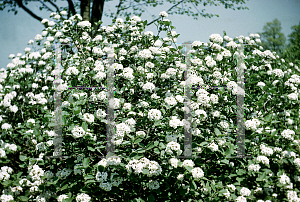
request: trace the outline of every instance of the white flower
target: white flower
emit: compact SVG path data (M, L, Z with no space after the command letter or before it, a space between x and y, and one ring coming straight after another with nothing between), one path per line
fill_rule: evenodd
M4 123L2 126L3 131L4 130L7 130L13 127L9 124L8 123Z
M231 191L235 191L236 189L236 188L232 183L231 185L227 185L227 186Z
M176 158L171 158L169 161L171 165L175 168L177 168L179 160Z
M82 137L85 135L85 132L83 128L78 126L75 126L72 131L73 137L77 138Z
M49 20L48 19L44 19L40 22L43 24L46 24L44 23L49 22Z
M280 176L280 180L279 180L281 184L290 184L290 179L284 172L283 175Z
M209 148L213 151L218 151L218 145L214 143L210 143L208 146L208 148Z
M258 81L257 86L261 86L264 87L265 85L265 83L263 82L259 82Z
M198 180L198 179L203 177L204 175L204 173L202 169L198 167L194 168L191 170L191 172L192 174L195 179Z
M42 40L44 38L39 34L38 33L35 37L35 40L38 41Z
M86 113L83 115L83 119L88 122L91 123L95 122L94 121L94 116L92 114Z
M88 21L82 21L77 24L78 26L83 28L86 27L91 27L91 23Z
M209 35L211 36L209 37L212 42L217 43L222 43L223 42L223 38L218 34L211 34L213 35Z
M76 202L88 202L92 199L91 198L89 195L82 193L76 197Z
M240 191L240 194L243 196L250 196L251 192L248 188L243 187Z
M227 199L228 198L230 197L230 191L229 193L228 189L226 189L226 193L223 193Z
M295 132L293 130L287 129L285 130L280 134L285 138L293 141L294 139L295 138L291 135L295 135Z
M292 94L288 94L287 97L291 100L298 100L298 94L296 93L290 93Z
M236 199L237 202L247 202L247 199L243 196L238 196Z
M2 194L0 198L1 202L5 202L14 201L14 197L11 195Z
M60 14L64 16L68 15L67 14L67 11L61 11Z
M49 21L48 24L50 27L54 26L55 24L55 22L53 21Z
M168 15L166 11L162 11L162 13L161 11L159 15L163 17L168 17Z
M148 118L152 120L152 119L157 120L159 120L161 117L161 112L159 110L155 109L151 109L148 113Z
M269 165L269 159L265 156L258 156L256 159L257 161L264 164Z
M69 197L65 194L61 194L63 195L60 195L57 199L58 202L62 202L64 198L65 199L66 199Z
M56 14L53 18L57 20L59 20L61 16L57 14Z
M179 174L177 177L178 180L182 181L184 178L184 174Z
M194 163L192 160L184 160L182 164L182 167L191 166L189 167L194 167L195 164Z

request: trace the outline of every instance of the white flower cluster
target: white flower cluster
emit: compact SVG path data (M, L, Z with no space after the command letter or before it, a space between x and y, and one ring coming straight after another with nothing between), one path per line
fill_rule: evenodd
M14 201L14 199L12 195L10 195L2 194L0 198L1 202L5 202Z
M282 131L281 135L285 138L292 141L294 140L294 137L291 135L295 135L295 132L293 130L289 129L284 129L286 130Z
M85 121L89 123L93 123L94 121L94 116L92 114L86 113L83 115L84 122Z
M75 75L78 75L79 71L75 66L72 66L68 68L65 73L67 75L73 75L71 74Z
M163 17L168 17L168 15L166 11L163 11L158 14Z
M257 128L260 124L260 121L259 120L254 118L255 119L249 120L248 119L245 123L246 129L249 130L249 129L253 130L257 130Z
M79 194L76 198L76 202L90 202L91 198L90 196L84 193Z
M204 176L204 173L202 169L198 167L194 168L191 170L192 175L195 180L198 180Z
M171 165L172 166L175 168L179 167L178 166L178 162L181 162L176 158L172 158L168 160L170 161L169 162Z
M259 156L256 158L257 162L262 163L266 165L269 165L269 159L265 156Z
M295 191L288 190L287 193L287 197L289 201L293 202L294 201L298 201L296 202L300 201L300 200L297 195L297 192Z
M284 72L280 69L274 69L272 72L278 77L283 77L284 76Z
M35 165L31 166L33 165L29 166L28 170L30 170L30 173L29 174L33 180L40 180L40 177L43 176L44 176L44 170L42 169L37 165Z
M231 41L227 43L226 46L226 47L230 48L234 48L232 49L237 48L237 44L233 41Z
M279 180L281 184L285 184L283 185L287 184L290 184L290 179L284 172L281 176L280 174L280 180Z
M206 61L206 65L209 67L214 67L216 64L216 60L215 62L211 56L206 56L204 60Z
M143 58L144 59L149 59L149 58L153 59L154 56L152 55L150 50L146 49L139 52L139 57Z
M0 177L0 181L5 181L9 180L10 176L11 173L12 175L13 169L7 166L2 166L4 167L1 167Z
M143 173L143 169L146 169L147 171L147 175L148 177L157 176L161 174L162 170L161 166L155 161L151 161L148 159L144 157L139 160L134 159L129 161L129 163L125 166L129 174L130 173L131 175L132 171L131 169L134 169L135 173L138 174Z
M173 154L173 151L176 151L177 155L179 155L183 152L182 151L180 148L180 144L176 142L172 141L170 142L166 145L165 153L166 152L168 154Z
M142 89L146 91L147 90L151 91L151 92L155 89L155 85L153 83L149 82L147 82L147 83L143 85Z
M56 201L61 202L65 199L68 199L68 195L64 194L63 194L61 195L56 199L58 200Z
M86 134L85 130L81 127L79 126L75 126L72 130L72 136L75 138L79 138L85 136Z
M156 120L156 121L160 119L161 117L161 112L159 110L155 109L151 109L148 113L148 118L152 120Z
M261 168L259 164L252 164L248 166L248 171L253 171L258 172L260 168Z
M90 28L91 27L91 23L88 21L82 21L78 23L77 22L77 26L82 27L82 28L89 27Z
M240 194L243 196L250 196L251 192L248 188L243 187L240 191Z
M218 34L211 34L213 35L209 35L211 36L209 37L212 42L217 43L222 43L223 42L223 38Z
M268 147L267 147L263 144L261 144L260 147L261 152L263 155L270 156L274 153L273 152L272 148Z
M176 117L178 116L174 116L170 117L172 118L169 122L170 127L174 128L175 129L179 126L183 126L184 125L183 121L179 121L181 120Z
M197 103L201 104L199 105L209 106L210 98L208 95L208 92L204 89L199 89L196 93L197 99ZM193 110L195 109L194 107Z
M184 160L182 164L182 167L187 167L185 166L194 167L195 166L194 162L191 160Z
M291 100L298 100L298 93L290 93L292 94L288 94L287 97Z
M209 147L212 151L216 152L214 151L218 151L218 145L213 142L214 143L210 143L208 146L208 149Z

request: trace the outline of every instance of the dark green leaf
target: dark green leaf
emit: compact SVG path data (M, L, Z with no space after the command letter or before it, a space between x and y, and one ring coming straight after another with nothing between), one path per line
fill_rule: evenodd
M150 194L147 199L149 199L146 201L150 202L154 202L155 200L155 196L154 198L153 194Z

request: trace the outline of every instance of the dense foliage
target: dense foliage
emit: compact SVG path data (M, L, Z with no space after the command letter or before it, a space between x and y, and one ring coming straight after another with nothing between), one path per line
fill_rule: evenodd
M263 51L259 44L259 35L253 33L248 37L239 36L233 39L225 35L211 34L209 43L193 42L192 47L191 72L191 97L193 140L193 155L200 158L184 159L175 157L184 153L184 127L187 123L184 119L184 88L186 84L184 73L187 67L183 56L176 47L172 46L178 36L168 19L158 20L157 29L167 32L168 37L161 39L150 31L143 32L147 23L136 16L126 18L127 22L117 18L115 25L107 27L103 26L98 30L95 38L91 38L89 34L94 30L89 22L83 20L78 14L64 21L60 15L54 13L50 15L58 22L43 20L46 29L35 38L37 45L43 48L32 51L26 47L24 55L11 56L12 62L7 65L7 71L2 68L0 76L0 119L1 123L0 176L1 201L137 201L296 201L299 193L300 142L299 115L299 86L300 80L298 66L292 71L289 64L268 50ZM57 42L75 44L77 50L76 54L67 54L63 57L61 74L63 82L59 87L62 91L62 109L63 155L71 157L65 160L45 158L52 155L54 148L53 141L54 95L55 51L52 45ZM246 155L254 158L227 158L235 155L236 127L236 95L238 91L236 68L237 47L245 43L244 57L245 79L245 137ZM115 49L115 92L114 103L116 128L115 153L118 157L98 159L106 154L106 116L107 102L106 75L108 66L107 55L109 43L120 44ZM70 86L91 86L104 87L95 90L68 88ZM228 86L224 88L209 88L210 86ZM160 12L162 18L168 17L165 12Z

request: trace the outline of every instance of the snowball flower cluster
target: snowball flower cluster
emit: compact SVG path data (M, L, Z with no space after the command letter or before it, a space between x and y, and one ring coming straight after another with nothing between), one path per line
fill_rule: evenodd
M163 11L158 14L163 17L168 17L168 15L166 11Z
M255 119L249 120L248 119L245 123L246 128L247 130L251 129L252 130L256 130L259 125L260 125L260 121L259 120L254 118Z
M292 140L293 142L294 138L292 135L295 135L295 132L293 130L289 129L284 129L286 130L282 131L281 135L285 138L289 140Z
M213 35L209 35L211 36L209 37L212 42L217 43L222 43L223 42L223 38L218 34L211 34Z

